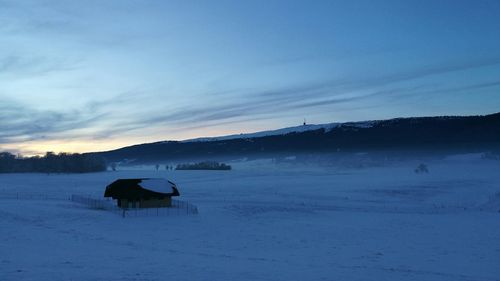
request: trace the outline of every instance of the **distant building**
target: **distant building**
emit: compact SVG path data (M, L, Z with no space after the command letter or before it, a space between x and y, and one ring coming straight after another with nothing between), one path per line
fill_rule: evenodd
M157 179L142 178L138 179L119 179L108 185L105 190L104 197L111 197L117 200L118 207L125 208L148 208L167 207L171 206L171 197L180 195L176 186L174 183L165 179Z

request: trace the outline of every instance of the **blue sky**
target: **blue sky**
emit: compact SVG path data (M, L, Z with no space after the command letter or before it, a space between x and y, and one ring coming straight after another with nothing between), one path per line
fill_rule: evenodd
M78 152L104 150L137 143L248 132L297 125L305 118L311 123L323 123L412 116L486 114L500 111L500 1L172 1L20 1L0 0L0 149L30 154L52 151Z

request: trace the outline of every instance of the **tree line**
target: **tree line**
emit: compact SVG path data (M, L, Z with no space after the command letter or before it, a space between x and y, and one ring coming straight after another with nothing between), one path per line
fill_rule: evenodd
M46 173L81 173L105 171L107 167L103 158L93 155L73 153L62 153L56 154L52 152L48 152L43 156L24 157L15 155L8 152L0 152L0 173L29 173L33 172Z
M176 170L231 170L231 166L223 163L219 163L214 161L204 161L206 162L195 163L183 164L179 164L176 166Z

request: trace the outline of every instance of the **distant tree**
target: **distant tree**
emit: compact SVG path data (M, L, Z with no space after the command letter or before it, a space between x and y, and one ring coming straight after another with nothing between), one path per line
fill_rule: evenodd
M159 169L160 165L158 164L155 165L156 171L160 170Z
M178 164L176 168L176 170L231 170L231 166L223 163L219 163L214 161L207 161L203 162L186 164Z
M500 160L500 154L499 152L495 152L491 151L489 152L483 153L481 156L482 159L493 160Z
M112 171L116 171L117 167L117 163L115 162L111 162L113 163L109 163L111 164L109 165L112 170Z
M79 173L105 171L106 169L106 164L102 158L87 154L74 154L62 153L56 154L52 152L47 152L43 157L37 156L25 158L21 156L16 156L7 152L0 153L0 173L12 172L13 173L31 172L50 173Z
M14 170L16 160L16 156L15 155L8 152L1 152L0 155L0 172L7 173L12 171L13 168Z
M426 164L420 163L414 171L415 173L420 174L425 173L429 173L429 172L428 168Z

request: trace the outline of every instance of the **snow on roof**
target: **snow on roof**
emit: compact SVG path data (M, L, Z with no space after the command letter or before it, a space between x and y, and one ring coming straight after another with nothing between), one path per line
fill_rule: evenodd
M158 178L154 178L152 179L142 179L140 183L138 183L138 185L145 189L147 189L155 192L164 193L169 193L174 192L174 190L175 184L165 179Z

